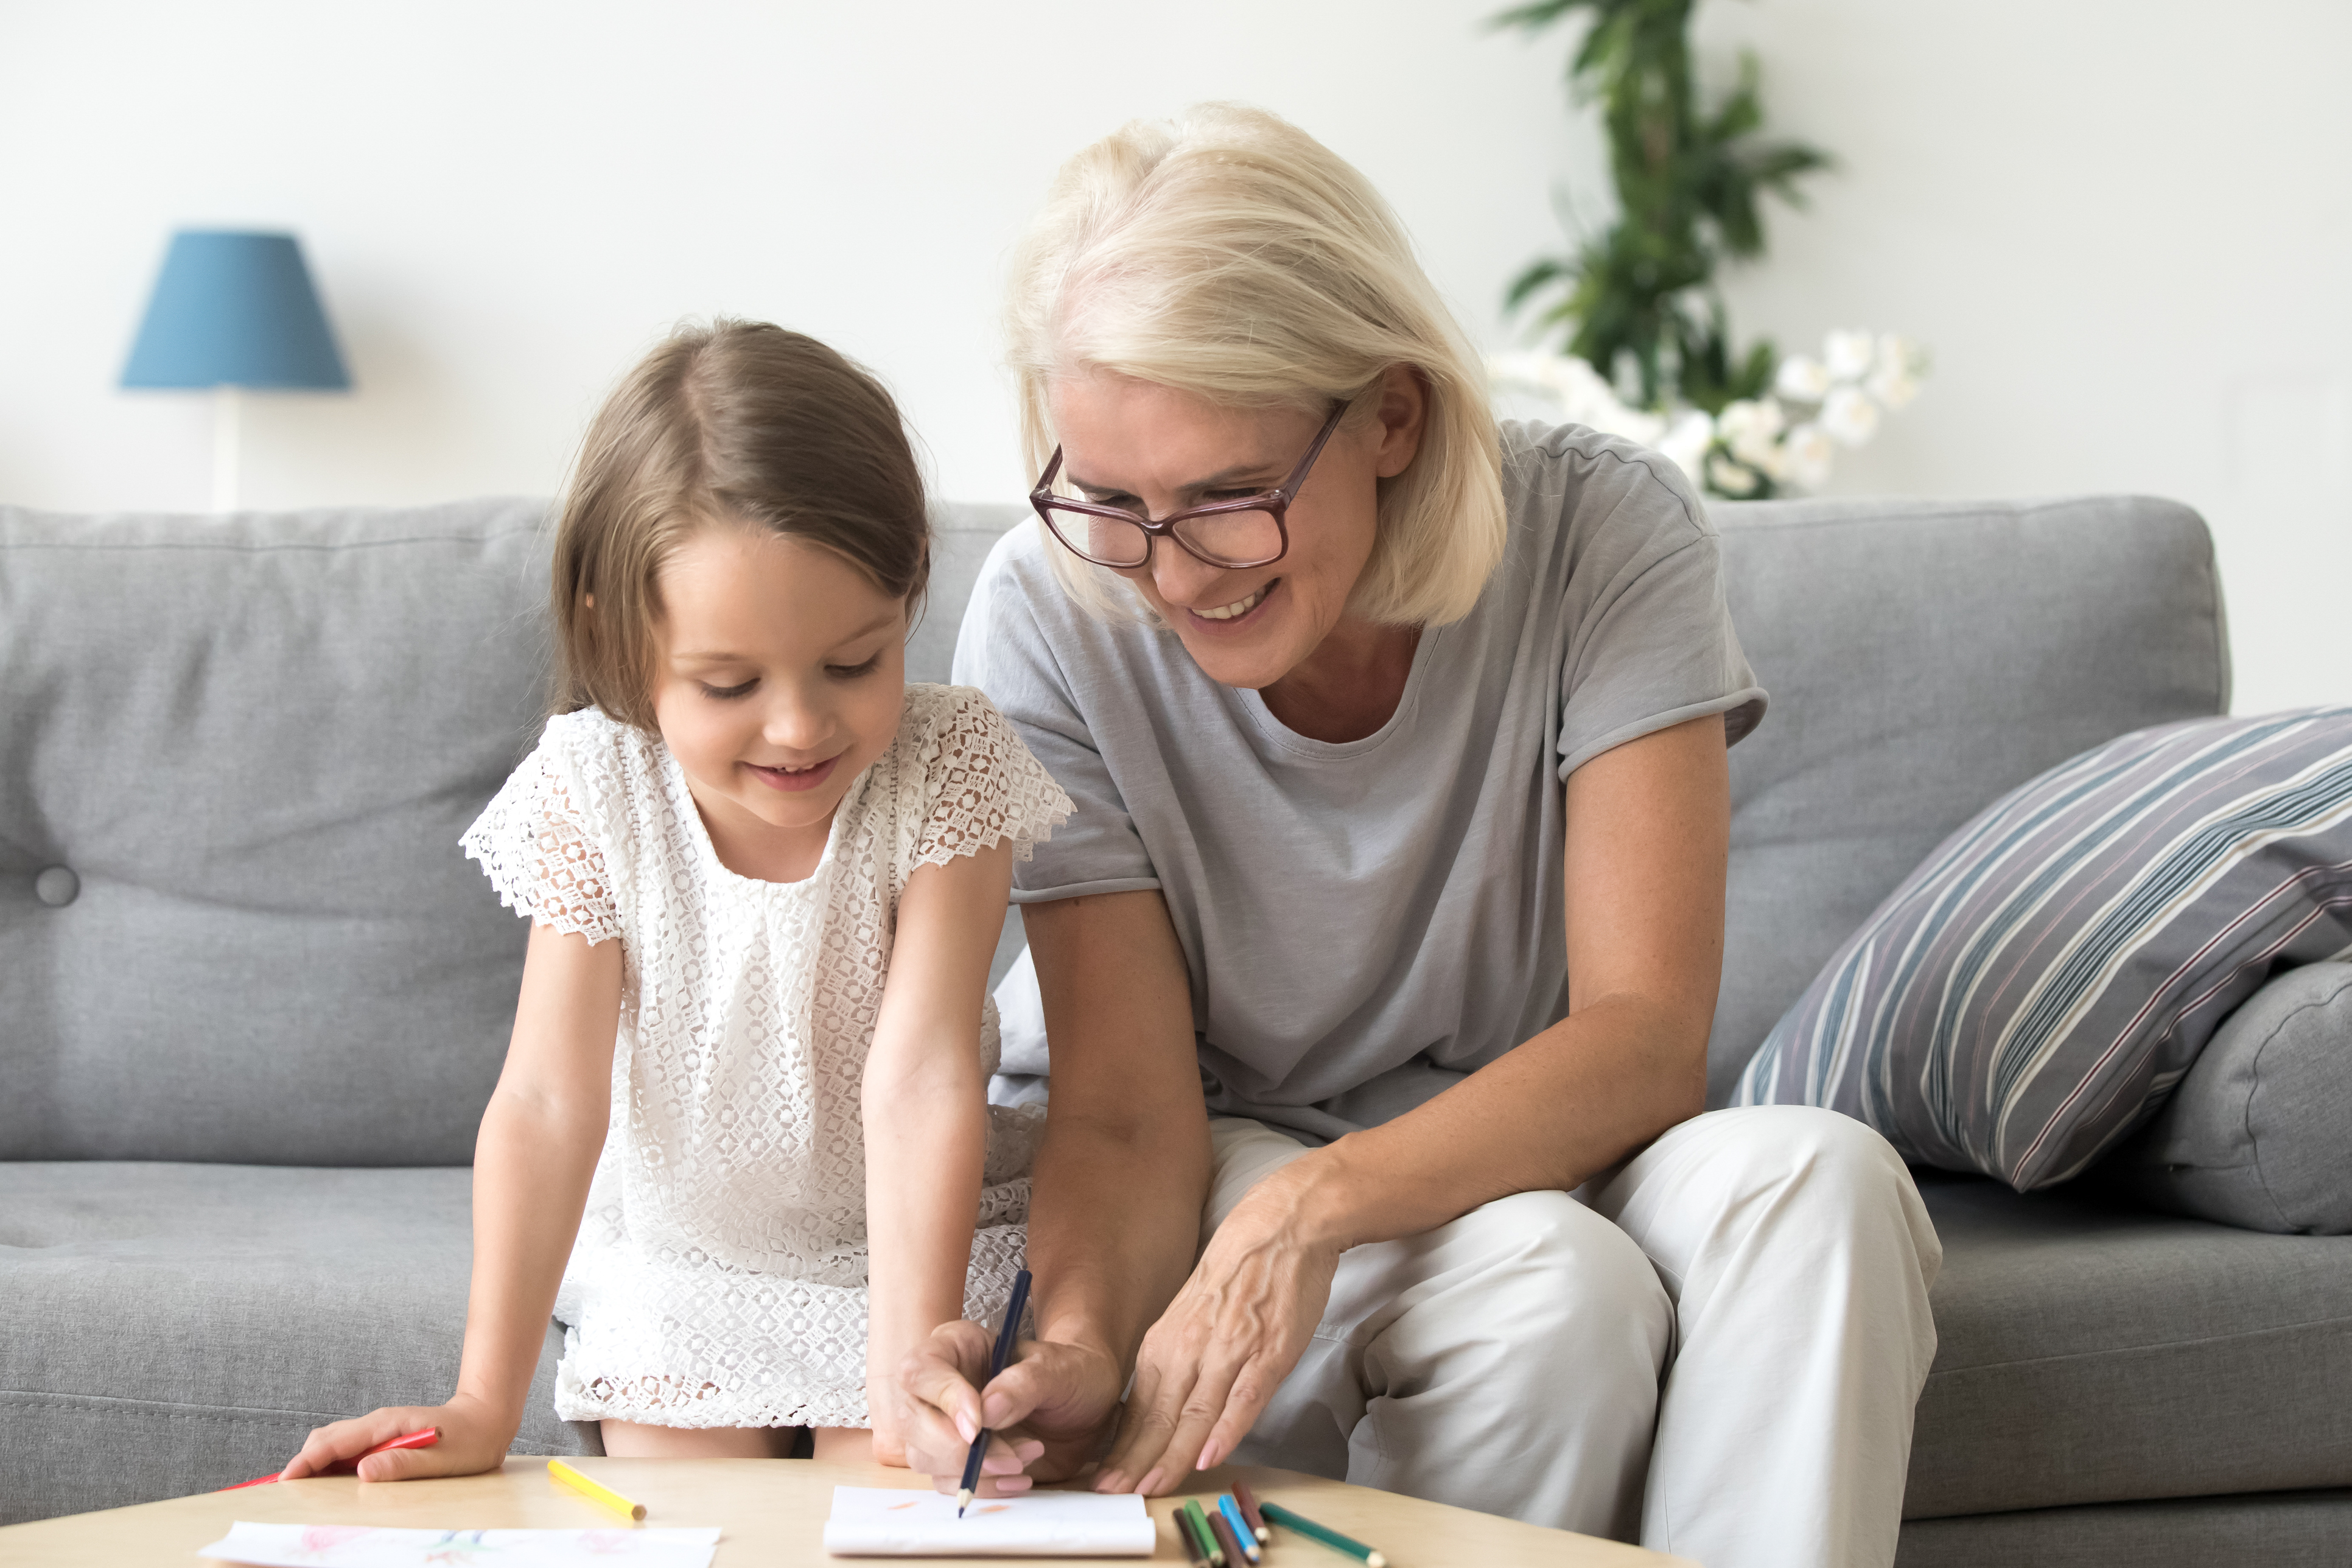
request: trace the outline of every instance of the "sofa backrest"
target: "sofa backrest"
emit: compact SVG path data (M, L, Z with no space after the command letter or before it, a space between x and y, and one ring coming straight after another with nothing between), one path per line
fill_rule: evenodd
M0 508L0 1158L231 1161L332 1165L463 1163L503 1054L527 931L455 850L458 836L534 739L543 702L544 501L506 500L425 509L194 517L58 515Z
M536 735L544 689L544 501L509 500L425 509L200 517L86 517L0 509L0 1159L175 1159L338 1165L464 1163L509 1031L525 932L455 844ZM1937 840L2000 791L2115 733L2225 706L2226 646L2210 542L2196 514L2166 501L2112 500L2005 504L1815 501L1721 508L1734 616L1773 703L1765 725L1732 752L1735 805L1727 962L1709 1079L1720 1089L1831 952ZM986 550L1024 508L942 508L929 601L909 647L909 679L945 680L956 628Z
M2177 503L2137 497L2012 502L1831 500L1717 505L1711 513L1723 535L1731 609L1747 653L1771 699L1765 722L1730 753L1734 803L1724 977L1710 1047L1709 1103L1725 1104L1744 1062L1835 949L1939 840L2001 793L2093 745L2135 729L2225 710L2229 699L2227 635L2210 537L2198 514Z

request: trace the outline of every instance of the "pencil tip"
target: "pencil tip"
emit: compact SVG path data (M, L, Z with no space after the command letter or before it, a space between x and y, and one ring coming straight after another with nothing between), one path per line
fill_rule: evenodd
M961 1489L958 1494L957 1518L961 1519L964 1514L965 1510L974 1495L971 1489Z

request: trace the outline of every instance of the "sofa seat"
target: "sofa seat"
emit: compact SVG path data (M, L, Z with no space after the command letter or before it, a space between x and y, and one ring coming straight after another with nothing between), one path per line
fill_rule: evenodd
M1931 1295L1940 1347L1918 1407L1905 1509L1908 1520L2081 1505L2347 1486L2352 1473L2352 1237L2266 1235L2135 1209L2077 1186L2022 1195L1990 1180L1921 1171L1918 1183L1945 1247L1944 1268ZM2313 1505L2334 1520L2339 1545L2352 1539L2352 1507L2340 1498Z
M0 1357L0 1524L147 1500L241 1482L282 1466L313 1426L389 1403L437 1404L451 1390L457 1367L470 1266L470 1168L328 1169L193 1163L72 1162L0 1163L0 1295L8 1321ZM596 1452L593 1430L557 1420L551 1402L562 1334L551 1327L515 1452L531 1454Z

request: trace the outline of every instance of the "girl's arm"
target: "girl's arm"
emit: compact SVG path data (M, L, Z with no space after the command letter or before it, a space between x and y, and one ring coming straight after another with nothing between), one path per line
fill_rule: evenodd
M392 1407L316 1429L280 1475L287 1480L319 1473L390 1438L430 1426L441 1428L436 1447L374 1455L359 1465L361 1479L378 1481L484 1471L500 1463L518 1429L607 1127L612 1066L622 986L622 948L618 940L598 944L533 923L509 1051L480 1127L474 1167L474 1261L464 1351L456 1393L440 1407Z
M940 1325L961 1320L987 1141L986 1089L980 1059L981 1013L989 967L1011 889L1012 847L1003 845L916 869L901 897L888 973L862 1088L869 1264L868 1392L877 1460L904 1465L908 1420L898 1376L901 1362Z

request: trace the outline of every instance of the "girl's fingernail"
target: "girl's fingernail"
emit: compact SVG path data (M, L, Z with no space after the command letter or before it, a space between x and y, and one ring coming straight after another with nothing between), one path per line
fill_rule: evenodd
M1207 1470L1214 1468L1219 1461L1220 1456L1217 1447L1213 1442L1203 1447L1196 1463L1196 1469Z
M1097 1492L1115 1493L1126 1490L1125 1480L1121 1471L1110 1470L1099 1474L1094 1487Z
M956 1427L964 1441L968 1444L975 1440L978 1429L968 1416L959 1415L956 1419Z
M1155 1492L1161 1479L1162 1472L1160 1468L1155 1468L1147 1474L1143 1480L1135 1489L1142 1494L1149 1495Z

